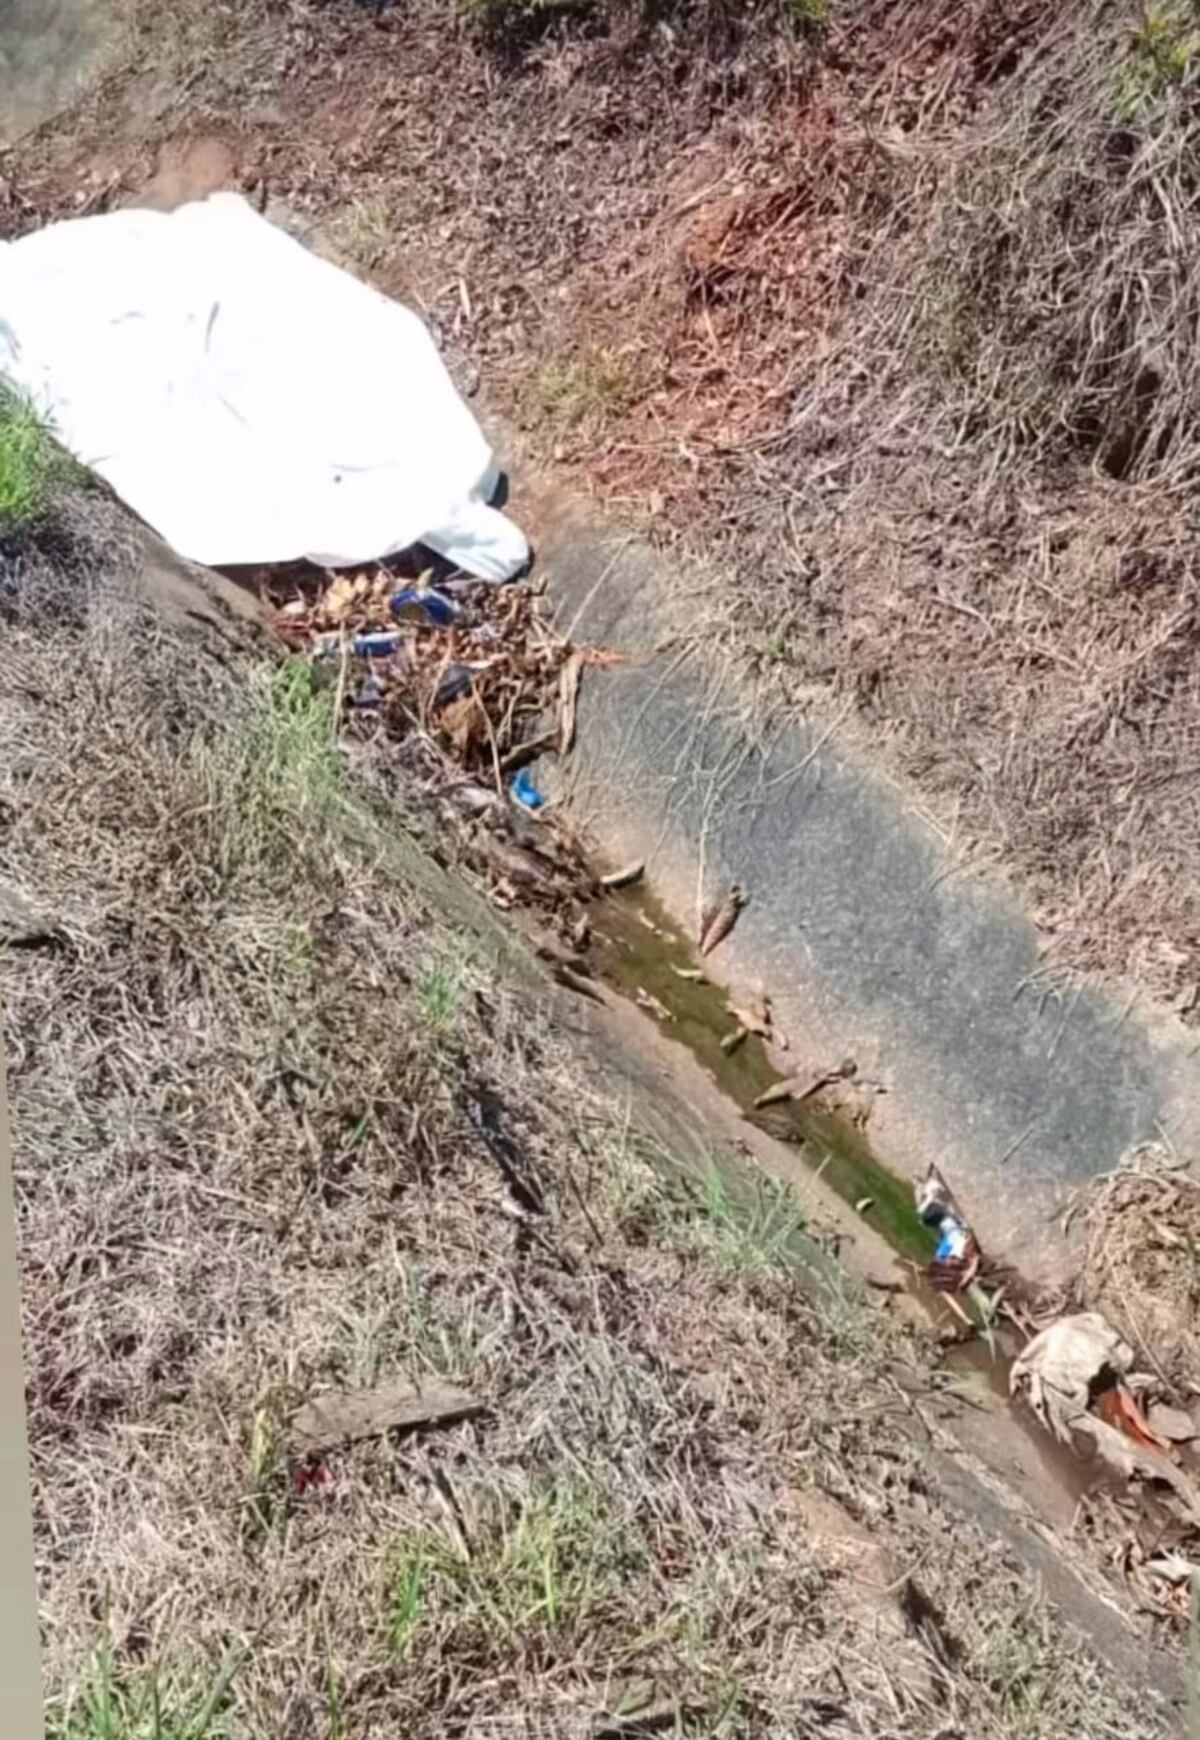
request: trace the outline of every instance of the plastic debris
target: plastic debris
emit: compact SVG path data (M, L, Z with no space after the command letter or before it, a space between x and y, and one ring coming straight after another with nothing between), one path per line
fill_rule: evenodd
M282 638L300 654L335 665L335 703L357 740L387 740L433 803L466 871L481 882L487 899L503 912L522 906L542 912L564 938L587 936L586 904L604 891L576 838L557 821L549 794L538 788L545 756L562 750L564 667L607 662L592 648L577 648L543 615L539 591L529 586L500 587L456 578L440 590L406 560L332 575L273 570L258 579ZM561 982L585 995L600 996L568 962L555 970ZM448 593L456 615L448 627L433 626L428 608ZM618 870L608 886L633 880L642 873L641 863ZM408 596L408 619L397 618L395 600ZM575 691L575 677L566 678L567 697Z
M926 1273L931 1287L938 1292L957 1293L968 1291L976 1279L981 1261L980 1247L947 1182L935 1166L931 1165L925 1177L915 1186L917 1214L922 1223L937 1232L937 1243Z
M335 657L348 648L358 657L371 658L389 657L394 654L402 643L402 635L389 631L356 634L347 640L337 633L331 633L320 636L314 646L315 653L322 658Z
M401 588L394 593L390 602L391 611L396 620L417 622L436 627L450 627L460 616L459 608L447 595L430 586L417 585Z
M521 769L510 782L509 790L516 801L524 807L531 810L541 809L545 801L544 797L538 789L527 769Z
M433 702L435 707L443 706L465 694L471 688L472 678L472 671L467 665L457 663L449 666L439 681L434 693Z
M358 656L372 658L389 656L395 652L400 642L400 636L389 632L377 632L354 636L353 649Z
M63 442L184 557L216 566L309 560L343 568L423 544L484 581L511 580L529 561L529 546L515 525L490 506L500 475L483 430L455 388L428 328L417 315L293 239L234 192L222 191L168 213L130 208L55 223L0 246L0 372L46 416Z

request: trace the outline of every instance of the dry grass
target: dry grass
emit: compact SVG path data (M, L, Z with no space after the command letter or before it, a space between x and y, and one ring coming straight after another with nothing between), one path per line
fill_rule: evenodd
M953 1725L987 1740L1158 1735L1159 1719L1105 1673L1003 1556L963 1521L945 1554L945 1519L885 1376L906 1338L850 1292L798 1288L787 1253L802 1232L791 1199L669 1166L540 1007L499 969L488 936L430 906L412 838L361 793L333 743L327 706L298 668L239 669L170 638L132 603L109 556L112 525L93 521L7 564L0 736L2 874L54 917L57 941L8 952L5 971L42 1609L52 1732L64 1740L152 1736L583 1735L620 1709L668 1704L681 1732L731 1736L830 1732L884 1739ZM438 1374L477 1389L490 1413L435 1434L366 1443L327 1457L328 1484L297 1489L282 1440L292 1401L320 1387L366 1384L395 1371ZM859 1588L793 1502L821 1487L872 1531L894 1569ZM481 1096L514 1140L546 1213L518 1212L476 1128ZM941 1618L911 1630L895 1602L907 1576Z
M1183 1402L1200 1393L1200 1179L1156 1145L1134 1150L1119 1170L1094 1183L1081 1203L1085 1236L1076 1286L1080 1305L1103 1313L1136 1351L1140 1368L1158 1376Z
M1024 3L921 6L881 0L843 9L831 24L831 56L784 102L739 118L696 152L652 229L624 245L645 271L581 274L586 319L618 324L645 390L637 412L603 455L579 454L617 490L659 490L713 559L713 533L746 586L718 588L704 637L738 644L751 667L773 666L786 704L834 717L916 783L950 842L1016 872L1045 931L1050 966L1128 976L1189 1012L1198 1006L1196 871L1200 866L1194 528L1188 493L1200 450L1194 159L1199 38L1189 8L1084 0L1050 15Z

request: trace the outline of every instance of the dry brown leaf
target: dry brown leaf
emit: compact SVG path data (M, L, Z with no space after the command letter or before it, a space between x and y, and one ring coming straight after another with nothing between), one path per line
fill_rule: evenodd
M561 669L559 685L560 723L559 753L565 755L572 749L575 739L577 703L583 664L582 654L574 651L568 658Z
M728 1003L727 1008L728 1012L748 1033L768 1040L772 1033L772 1024L769 1000L763 998L753 999L744 1004Z
M775 1083L756 1098L755 1107L761 1108L786 1100L802 1101L832 1083L851 1078L857 1069L852 1059L845 1059L842 1063L832 1068L795 1075Z
M1146 1418L1151 1431L1159 1438L1178 1443L1191 1441L1199 1436L1196 1423L1188 1412L1157 1401L1149 1407Z
M735 925L738 915L746 903L747 897L739 885L733 884L723 899L705 920L699 942L701 955L710 954L729 934Z
M474 741L482 741L486 734L486 721L482 707L476 696L472 693L464 695L449 703L441 710L438 723L441 730L447 737L459 755L463 757Z
M604 875L599 878L600 886L607 890L618 889L632 884L640 880L644 873L644 861L639 860L630 863L613 872Z
M340 574L331 584L320 601L321 616L334 625L344 622L351 612L358 597L358 578Z

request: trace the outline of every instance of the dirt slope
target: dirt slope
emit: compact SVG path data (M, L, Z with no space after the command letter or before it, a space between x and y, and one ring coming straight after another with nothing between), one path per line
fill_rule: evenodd
M570 1039L570 1022L463 892L456 893L332 745L330 712L301 669L263 663L130 591L134 551L119 514L91 502L5 552L0 702L6 1002L50 1732L85 1739L164 1732L231 1736L489 1733L519 1717L522 1734L615 1733L638 1706L693 1734L1160 1735L1169 1709L1124 1681L1147 1647L1122 1620L1099 1654L1044 1598L1022 1564L942 1493L951 1471L921 1343L852 1291L798 1285L789 1254L800 1223L793 1199L766 1189L741 1204L709 1173L666 1184L638 1105ZM399 1376L465 1388L479 1408L471 1419L304 1456L289 1447L289 1417L303 1397Z

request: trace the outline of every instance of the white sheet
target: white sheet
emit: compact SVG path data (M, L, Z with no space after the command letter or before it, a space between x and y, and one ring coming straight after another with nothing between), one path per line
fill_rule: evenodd
M528 559L527 542L510 520L484 504L497 481L493 455L475 418L457 393L428 331L415 314L319 257L259 215L237 194L219 193L168 214L131 209L60 223L0 247L0 371L47 416L64 444L183 556L214 566L311 559L329 566L350 566L423 541L469 572L495 581L511 577Z

